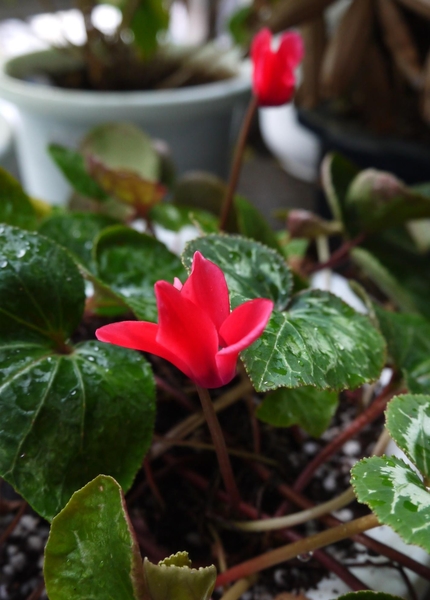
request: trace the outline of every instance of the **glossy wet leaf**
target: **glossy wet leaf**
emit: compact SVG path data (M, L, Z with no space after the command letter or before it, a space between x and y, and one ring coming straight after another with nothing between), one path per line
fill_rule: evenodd
M338 394L334 392L322 391L308 386L295 389L282 388L268 394L264 398L262 403L256 411L256 415L260 420L277 427L289 427L297 424L313 437L318 437L322 435L329 425L338 405Z
M50 519L66 504L72 493L101 472L114 476L126 490L130 487L151 441L155 410L154 385L150 366L138 353L97 342L80 343L70 355L57 354L42 346L17 341L1 344L0 355L2 393L0 403L3 427L0 432L0 473L43 516Z
M421 479L413 469L403 461L395 457L387 457L373 457L361 460L352 469L352 484L359 501L368 505L378 518L381 523L388 525L402 537L405 542L423 547L426 551L430 552L430 494Z
M75 191L82 196L96 200L103 201L107 200L109 196L105 190L103 190L87 171L84 157L80 152L62 146L57 144L51 144L48 148L49 153L65 177L72 186Z
M216 577L216 569L213 565L196 569L191 568L191 563L186 552L180 552L167 558L155 565L145 558L144 563L144 570L146 587L150 600L209 600L214 589Z
M359 173L359 169L352 163L341 155L333 152L325 157L322 166L322 182L325 194L335 220L341 222L345 223L345 201L348 189L354 178Z
M306 385L312 385L320 389L354 389L363 383L376 380L379 376L385 360L385 342L381 335L371 324L368 318L355 312L352 308L337 297L327 292L314 290L300 293L295 296L285 312L274 312L262 336L249 348L244 351L241 356L251 380L258 391L264 391L281 387L298 387Z
M357 234L363 231L373 233L385 229L401 225L411 219L430 217L430 199L409 188L401 181L392 174L374 169L366 169L356 176L347 191L344 207L347 222L350 231Z
M0 475L10 482L38 512L49 519L63 507L73 492L101 472L115 476L125 489L129 489L151 440L154 415L154 384L149 364L138 353L96 342L85 342L74 347L68 340L81 320L84 303L84 283L71 256L54 242L43 236L3 225L0 249L0 288L2 299L0 313Z
M64 509L54 518L45 552L44 571L46 587L50 600L105 600L110 597L119 600L138 600L142 597L143 583L143 568L137 543L127 515L124 498L120 486L113 478L100 475L74 494Z
M387 342L389 353L396 367L402 370L409 391L416 393L430 393L430 321L420 316L386 311L376 305L375 309L381 330Z
M236 195L234 202L238 223L240 233L244 236L255 240L264 244L269 247L273 248L281 254L282 252L277 237L259 210L248 200L242 196Z
M39 229L39 232L55 241L69 250L80 263L90 270L94 270L92 255L93 248L95 240L102 230L117 223L116 220L106 215L84 212L86 213L68 213L55 215L44 221Z
M19 182L12 177L7 171L0 167L0 223L18 226L27 229L35 229L37 225L37 213L30 199L23 189Z
M386 414L386 426L392 438L418 469L424 477L430 477L430 446L429 442L430 428L430 395L420 395L408 394L395 397L388 403Z
M62 248L52 241L36 233L26 232L15 227L0 226L0 295L1 299L0 310L0 335L2 340L48 341L54 346L65 341L79 324L84 306L84 283L71 257Z
M189 242L183 254L183 261L186 267L190 270L194 252L199 250L205 258L211 260L221 268L225 274L230 294L230 300L233 307L249 299L262 297L273 300L276 308L283 309L289 300L292 282L290 271L282 257L276 252L269 248L251 240L237 236L217 235L209 235Z
M102 233L98 240L95 252L99 277L106 284L127 304L140 320L157 321L157 311L153 286L157 280L165 280L172 283L175 276L185 281L186 275L179 258L170 252L163 244L152 237L122 226L117 226L106 230Z

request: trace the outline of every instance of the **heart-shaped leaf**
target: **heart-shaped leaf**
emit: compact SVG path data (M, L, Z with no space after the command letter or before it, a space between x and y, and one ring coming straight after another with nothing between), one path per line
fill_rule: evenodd
M337 297L329 293L315 290L300 293L294 297L286 313L274 312L262 336L241 355L248 373L257 391L264 391L281 387L296 387L311 385L321 389L341 390L355 388L367 381L375 381L379 376L385 360L385 345L382 336L371 324L368 318L355 312L352 308Z
M395 457L379 457L375 456L358 462L352 469L352 485L359 501L368 505L382 523L387 524L403 538L405 542L423 547L426 551L430 552L430 494L423 482L414 470L403 461Z
M149 365L138 353L96 342L85 342L73 347L68 339L81 320L84 301L84 283L73 260L66 251L52 241L38 234L3 226L0 250L0 288L2 299L0 310L0 420L8 425L0 430L0 474L14 486L38 512L47 518L52 518L66 503L74 491L101 472L114 475L127 490L130 486L151 440L155 409L153 376Z
M208 235L208 236L191 241L186 247L182 257L185 266L190 270L195 251L200 251L206 259L210 260L219 266L225 274L230 294L230 300L233 307L247 300L261 297L273 300L276 308L283 309L289 300L292 282L290 271L282 257L276 252L269 248L251 240L237 236L217 235Z
M54 518L45 552L44 571L46 587L50 600L105 600L110 597L119 600L140 600L143 596L144 585L142 564L138 547L127 515L124 498L120 486L110 477L100 475L80 490L75 492L65 508Z
M116 220L106 215L84 212L86 213L75 213L57 214L45 220L39 229L39 232L67 248L84 267L91 271L95 269L93 262L92 253L95 239L103 229L117 224Z
M262 403L257 409L256 414L259 419L274 426L281 427L289 427L297 424L314 437L318 437L322 435L329 425L338 405L338 394L330 391L321 391L309 386L305 386L297 389L290 389L282 388L266 395Z
M119 295L139 319L157 322L157 311L153 286L157 280L166 280L173 283L174 277L185 279L185 273L181 263L177 256L168 251L164 245L152 237L122 226L116 226L106 230L100 235L95 250L95 256L100 279Z
M388 351L396 366L403 371L408 390L415 393L430 393L430 321L416 315L394 313L375 306L376 312L381 330L388 344Z
M397 444L405 453L426 479L430 476L430 448L429 444L430 428L430 396L409 394L395 397L388 403L386 414L386 426L391 436Z
M86 157L93 157L103 164L106 168L115 171L128 171L135 174L148 181L158 181L160 173L160 160L150 137L137 127L129 123L109 123L95 126L85 137L82 141L80 149Z

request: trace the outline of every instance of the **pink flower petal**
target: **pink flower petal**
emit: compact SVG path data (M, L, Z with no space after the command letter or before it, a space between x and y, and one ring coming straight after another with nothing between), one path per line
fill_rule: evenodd
M304 46L302 37L297 32L288 32L283 34L281 40L278 51L278 55L284 64L288 64L293 69L300 63L304 55Z
M104 326L96 330L95 334L98 340L105 342L132 349L148 352L164 358L173 364L185 374L191 378L191 371L186 363L179 356L157 341L158 325L153 323L138 321L125 321Z
M303 56L303 44L299 34L291 32L287 33L282 36L279 48L274 52L271 47L271 32L267 29L262 29L254 38L251 49L251 54L253 65L253 91L260 106L276 106L284 104L290 101L294 93L295 81L294 69Z
M233 353L237 354L252 344L263 332L268 322L274 306L273 301L266 299L255 299L244 303L233 310L222 326L219 333L221 338L226 345L218 354L223 355Z
M183 295L183 291L179 291L167 282L160 281L155 284L155 292L157 300L159 319L159 325L157 337L157 341L163 348L167 348L183 362L187 365L192 379L199 384L208 387L217 387L217 385L207 385L209 383L218 381L217 368L215 358L219 345L218 333L210 317L198 306Z
M211 319L217 330L218 330L230 313L230 306L228 289L224 274L218 266L209 260L205 259L200 252L195 252L193 261L191 274L183 286L181 295L200 307Z

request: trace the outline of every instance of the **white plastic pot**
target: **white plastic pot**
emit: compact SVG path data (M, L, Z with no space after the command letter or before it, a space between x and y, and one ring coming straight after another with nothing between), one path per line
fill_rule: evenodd
M27 192L55 204L63 204L69 196L70 188L46 152L49 143L57 143L73 147L77 145L87 130L98 124L111 121L135 123L154 137L166 140L170 147L179 173L192 169L205 169L222 176L226 175L232 138L232 126L235 114L242 109L250 93L250 76L249 65L236 61L233 67L239 67L234 77L219 82L171 90L132 92L99 92L62 89L43 84L27 82L23 79L30 71L50 71L70 67L71 58L52 50L18 56L3 62L0 69L0 97L14 105L18 116L14 120L18 159L22 181Z

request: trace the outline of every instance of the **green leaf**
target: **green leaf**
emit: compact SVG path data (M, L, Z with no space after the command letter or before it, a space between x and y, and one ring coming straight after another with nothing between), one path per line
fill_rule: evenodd
M37 216L36 211L31 202L29 197L24 191L19 183L8 173L4 169L0 167L0 223L18 226L27 229L34 229L37 224Z
M430 421L430 396L409 394L395 397L388 403L386 414L386 426L392 438L414 464L425 478L430 477L430 447L429 443Z
M281 387L297 387L311 385L321 389L339 390L356 388L365 382L377 380L385 361L385 345L382 336L371 324L368 318L357 313L340 299L327 292L315 290L301 293L294 297L286 313L274 312L262 336L250 347L243 352L241 356L253 384L258 391L264 391Z
M351 162L339 154L333 153L325 157L322 164L322 185L334 218L337 221L345 223L345 201L348 189L354 178L359 173L359 169Z
M167 250L163 244L152 237L123 226L116 226L106 230L100 235L95 250L95 256L100 279L122 298L139 319L156 322L157 318L157 311L153 286L157 280L166 280L172 282L175 276L185 281L185 273L179 258Z
M51 352L44 346L17 341L0 344L1 386L0 412L8 427L0 432L0 474L42 515L49 520L66 504L73 492L101 472L114 476L126 490L130 487L151 441L155 409L155 394L151 368L144 358L135 352L97 342L86 342L77 346L70 355L62 355Z
M74 348L68 340L81 320L84 303L84 283L70 255L54 242L38 234L3 225L0 252L0 290L2 301L0 312L0 409L2 422L9 425L0 430L0 474L19 491L38 512L47 518L52 518L65 504L73 492L101 472L115 476L125 489L129 488L150 442L154 417L154 384L150 367L138 353L96 342L85 342Z
M190 270L194 253L199 250L204 257L212 261L222 269L226 278L230 294L230 300L233 307L247 300L261 297L273 300L276 308L283 309L289 300L292 282L290 271L281 256L271 249L256 242L238 236L216 235L208 235L208 236L191 241L186 247L182 257L185 267Z
M366 250L372 254L396 283L396 289L391 293L396 293L396 304L400 305L400 300L402 303L401 308L408 312L419 312L430 320L430 304L428 300L430 296L430 253L421 253L416 247L405 227L386 230L368 238L364 243ZM414 306L403 306L406 297L412 301ZM398 289L403 290L403 295L399 300ZM377 275L374 282L378 285Z
M134 34L134 42L145 57L149 56L158 48L158 36L161 31L167 29L169 22L169 12L162 0L146 0L141 2L134 15L131 24L131 29Z
M413 297L381 262L376 257L366 250L362 248L354 248L350 254L353 260L376 285L401 309L410 312L418 312Z
M229 30L235 43L243 47L248 47L252 39L252 33L248 21L249 18L252 14L252 9L250 6L246 6L235 11L228 24Z
M81 264L91 271L94 271L92 253L95 239L100 233L104 229L113 225L118 224L116 220L106 215L84 212L86 213L77 213L57 214L45 220L38 231L68 249Z
M245 236L260 242L276 250L282 255L282 250L275 234L259 210L252 205L246 198L236 195L234 201L240 233Z
M107 123L95 127L86 135L81 144L81 150L85 157L94 157L111 171L127 171L135 173L145 180L158 182L160 173L160 160L150 137L137 127L128 123Z
M312 436L317 437L321 436L329 425L338 405L338 394L333 392L316 390L315 388L306 386L294 390L282 388L266 395L262 403L257 409L256 414L259 419L271 425L278 427L289 427L297 424Z
M392 174L374 169L366 169L357 175L349 187L346 195L344 208L349 230L357 234L363 231L368 232L374 232L401 225L411 219L430 217L430 199L409 188L405 184Z
M403 371L408 390L415 393L430 393L430 321L416 315L394 313L375 306L377 316L381 330L388 344L388 351L394 362L395 366Z
M197 171L185 174L178 182L173 192L173 203L178 206L183 206L205 210L210 212L218 218L221 213L223 202L227 192L227 186L223 180L216 176L210 173L202 172ZM226 227L226 231L231 232L238 232L238 226L235 211L231 211Z
M218 219L211 213L207 211L185 206L177 206L171 203L162 203L153 207L150 212L150 218L152 222L159 224L168 229L176 232L185 226L194 225L196 221L210 222L213 229L218 230Z
M428 553L430 549L430 495L424 484L415 471L401 460L395 457L372 457L358 462L352 469L352 484L359 501L368 505L378 518L381 523L388 525L401 536L406 543L414 544L423 547Z
M85 160L82 154L74 150L55 144L51 144L48 148L49 153L54 161L77 193L85 197L101 201L107 200L109 196L96 182L86 170Z
M0 307L0 336L2 340L48 341L55 346L63 345L80 322L85 300L84 283L73 260L62 248L52 241L36 233L26 232L17 228L0 225L0 296L2 300Z
M65 508L54 518L45 552L44 571L46 587L50 600L106 600L110 598L117 600L138 600L143 597L143 569L138 547L127 515L124 498L119 485L110 477L100 475L74 494Z
M196 569L192 569L187 552L180 552L163 560L156 565L144 559L144 567L145 581L150 600L197 600L209 600L214 589L216 578L216 568L212 565L207 567Z

